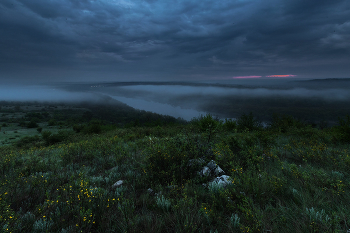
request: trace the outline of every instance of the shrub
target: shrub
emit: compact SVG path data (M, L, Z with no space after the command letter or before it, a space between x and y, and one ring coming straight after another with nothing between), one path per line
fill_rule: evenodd
M28 129L29 128L34 128L38 127L38 125L36 121L32 120L27 124Z
M26 136L20 139L16 144L18 147L22 147L27 145L30 144L40 141L40 139L38 135L34 135L36 136Z
M86 125L80 124L76 124L74 125L73 126L73 130L77 133L81 132L82 130L85 126Z
M191 137L179 134L176 137L160 141L159 139L150 137L149 140L150 146L146 151L146 163L144 171L149 179L158 184L169 184L172 182L179 183L183 183L187 180L192 178L196 175L202 164L193 164L193 166L189 166L189 161L192 159L197 159L206 156L205 161L215 158L208 144L203 142L195 137Z
M344 118L346 119L339 118L338 121L338 125L337 129L340 134L340 140L343 142L350 142L350 115L348 115Z
M217 119L213 118L214 117L210 114L208 114L204 116L201 115L200 117L192 119L191 122L193 124L197 126L200 130L200 131L204 131L204 132L210 129L214 129L219 126L221 122Z
M251 113L247 114L244 114L240 116L237 122L237 129L242 132L243 131L247 130L250 131L259 130L261 127L261 122L254 118L253 114Z
M91 120L88 125L84 126L82 130L84 133L91 134L97 134L101 133L102 129L101 122L97 120Z
M48 125L51 126L57 125L55 124L57 123L55 119L51 119L48 121Z
M287 132L288 131L293 128L302 128L306 126L303 122L291 116L287 115L283 115L273 114L271 123L270 124L270 128L274 130L277 130L283 133Z
M231 119L225 119L225 123L224 121L223 126L226 130L231 131L237 128L237 122Z
M26 125L25 121L23 120L21 120L18 125L22 127L25 127Z
M52 135L52 132L50 131L42 131L41 134L43 139L46 140Z
M70 133L67 131L60 131L56 134L52 134L52 132L50 131L43 131L42 133L42 137L47 145L50 145L58 143L64 141L69 137Z

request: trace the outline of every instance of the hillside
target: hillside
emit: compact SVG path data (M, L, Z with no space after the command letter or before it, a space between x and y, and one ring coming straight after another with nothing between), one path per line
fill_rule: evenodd
M253 115L243 115L236 121L218 121L207 115L187 123L175 120L161 120L169 118L145 113L139 117L138 125L126 123L112 127L104 127L113 124L105 119L97 123L86 121L79 132L73 129L74 124L61 124L62 128L48 135L36 133L35 140L19 143L8 143L1 147L0 178L0 223L3 232L347 232L350 214L349 195L350 180L349 173L350 159L349 155L350 117L340 120L337 127L313 127L288 116L274 116L270 127L263 129ZM144 116L152 116L159 121L153 124ZM43 118L43 132L50 131ZM63 129L66 133L64 137L59 137ZM12 109L9 105L1 111ZM98 131L88 129L98 127ZM55 141L56 136L61 140Z

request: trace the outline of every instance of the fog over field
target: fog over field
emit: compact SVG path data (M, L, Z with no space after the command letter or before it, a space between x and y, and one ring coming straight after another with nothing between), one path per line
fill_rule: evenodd
M349 85L344 85L344 80L329 80L327 85L332 87L328 89L323 86L316 81L311 85L305 81L280 83L279 85L264 85L251 83L236 87L230 84L225 87L221 84L214 84L207 86L200 83L188 85L183 84L159 85L137 85L139 84L122 86L113 84L95 88L97 90L112 96L121 96L130 98L139 99L160 103L164 103L183 108L187 108L210 113L221 118L238 118L241 114L251 112L255 115L263 120L268 120L273 113L288 114L305 120L318 121L324 120L333 121L337 119L336 114L342 115L350 113L350 108L346 106L350 101Z
M144 96L145 98L158 99L161 103L165 99L174 98L182 96L209 96L211 95L220 97L233 96L251 98L277 97L279 96L293 98L318 98L326 100L348 100L350 97L350 92L345 89L334 89L316 90L296 87L296 88L284 90L264 88L246 88L202 87L181 86L167 85L158 86L152 85L153 86L136 85L134 86L130 86L114 88L110 88L109 92L114 92L115 95Z
M134 108L182 118L186 120L208 113L221 118L236 118L243 114L252 113L261 120L268 121L274 113L286 114L309 121L320 121L324 120L335 122L339 116L344 116L350 113L350 79L329 79L327 80L281 80L272 82L259 80L239 80L235 82L129 82L99 83L70 83L18 86L13 85L1 86L0 91L0 100L11 101L56 101L70 102L93 101L105 103L106 98L113 99L127 104Z
M60 101L67 102L71 102L87 100L92 100L93 96L89 93L75 92L71 92L64 90L46 86L40 85L28 85L24 86L24 85L19 86L13 85L2 85L0 88L0 101L43 101L62 102Z

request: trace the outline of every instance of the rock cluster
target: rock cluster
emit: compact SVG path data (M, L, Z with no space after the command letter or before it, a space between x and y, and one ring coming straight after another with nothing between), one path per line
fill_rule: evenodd
M207 165L203 167L201 171L200 171L197 173L201 176L215 176L217 177L208 184L202 184L206 187L209 185L215 184L219 186L220 187L225 187L230 183L229 179L230 177L226 175L224 175L225 173L216 163L214 160L211 160Z
M200 171L197 173L201 176L210 176L215 175L213 176L218 176L222 174L225 174L225 172L216 164L214 160L211 160L207 165L203 167L201 171Z
M225 173L216 163L214 160L211 160L206 166L202 167L202 168L197 174L201 176L203 176L212 177L210 176L216 177L211 181L207 183L209 184L203 184L203 186L208 187L213 185L224 188L229 184L231 183L229 179L230 179L230 176L224 175ZM205 162L203 158L198 158L200 159L193 159L189 161L188 166L201 165L203 165ZM116 182L112 185L113 189L118 187L122 185L124 181L120 180ZM162 193L155 193L150 187L147 191L150 195L157 196L161 194ZM168 188L175 188L175 186L168 186Z

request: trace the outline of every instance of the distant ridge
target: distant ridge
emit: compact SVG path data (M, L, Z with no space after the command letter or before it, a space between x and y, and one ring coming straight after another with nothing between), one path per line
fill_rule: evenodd
M301 82L308 82L312 81L313 83L313 81L324 82L335 81L339 81L344 82L342 81L349 82L350 82L350 78L328 78L324 79L315 79L300 81Z
M327 82L334 81L332 82L336 81L345 82L343 81L348 82L350 82L350 78L328 78L324 79L319 79L303 80L291 81L289 82L296 83L303 82L301 83L310 82Z

